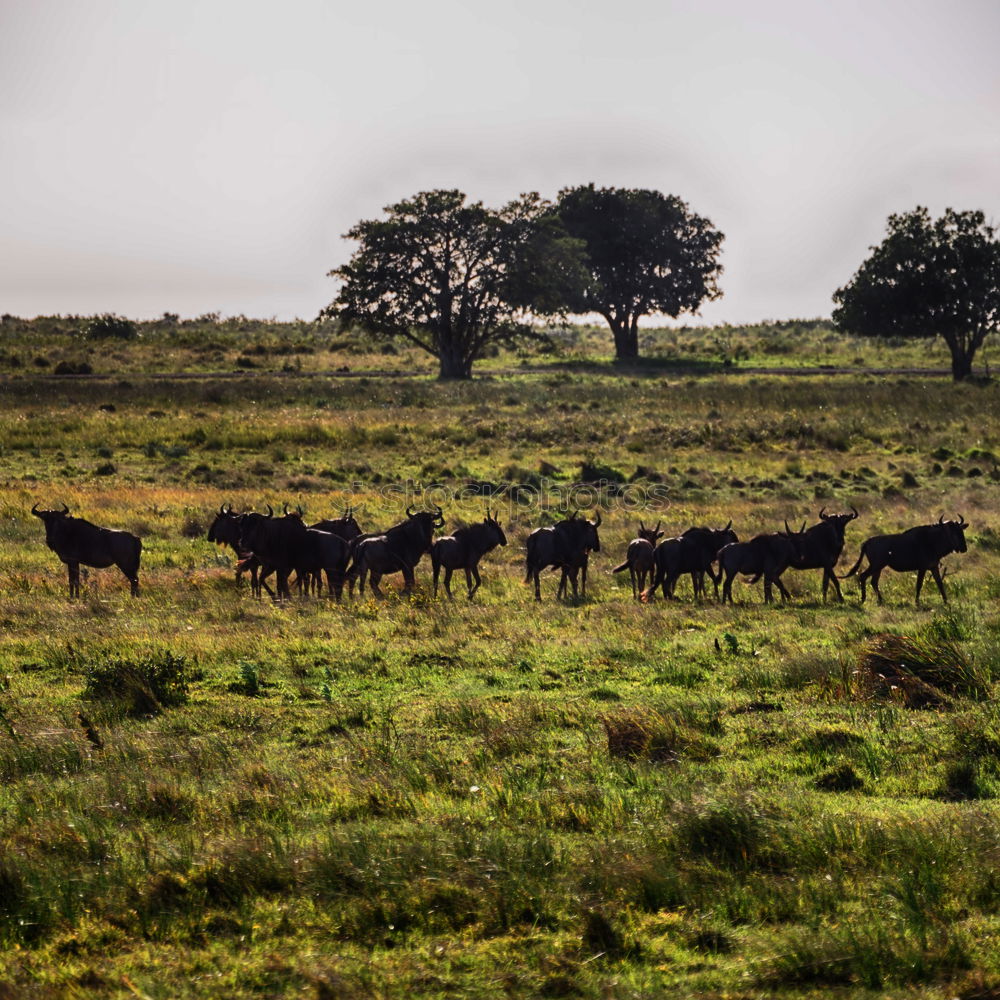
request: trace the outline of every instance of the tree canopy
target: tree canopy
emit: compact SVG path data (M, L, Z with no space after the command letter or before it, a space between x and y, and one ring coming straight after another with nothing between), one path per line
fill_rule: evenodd
M632 359L638 357L638 321L643 316L660 313L674 318L683 312L695 312L703 301L720 297L717 280L723 269L717 260L724 236L706 219L691 212L681 199L645 189L597 188L592 184L562 190L555 210L567 233L584 244L588 281L568 286L567 309L573 314L596 313L604 317L612 330L618 359Z
M946 210L942 217L934 221L926 208L919 206L907 213L889 215L886 238L871 253L848 284L834 293L834 321L841 329L864 336L929 338L940 335L950 348L953 376L957 381L970 375L973 358L987 335L1000 327L1000 244L982 212Z
M404 337L438 358L441 378L467 378L488 345L535 334L531 316L558 311L567 295L566 286L580 282L579 249L563 232L548 205L535 194L524 195L496 211L478 202L467 204L465 194L456 190L433 190L386 207L384 219L361 221L346 235L360 244L349 263L329 273L342 282L337 297L322 313L384 337Z

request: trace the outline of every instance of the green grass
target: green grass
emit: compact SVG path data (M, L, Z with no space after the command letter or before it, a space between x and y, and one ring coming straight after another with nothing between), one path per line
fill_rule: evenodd
M432 381L275 379L50 383L21 373L0 389L0 993L41 997L512 996L966 996L1000 986L997 870L1000 719L994 705L1000 657L997 387L911 379L541 373L444 386ZM518 485L498 500L510 545L487 558L476 602L431 600L425 561L415 596L341 605L313 598L278 607L235 589L232 558L203 539L219 504L301 503L317 519L354 502L363 527L388 524L431 483L449 521L482 516L481 483ZM615 566L642 515L678 532L692 523L733 524L742 536L854 503L862 516L849 527L843 570L867 535L962 512L970 522L968 554L948 558L950 605L913 606L913 576L885 574L886 606L862 605L849 579L845 605L821 604L818 573L787 573L791 605L764 608L758 589L737 584L735 608L693 603L683 580L679 602L638 604ZM521 583L524 539L588 467L620 473L623 482L574 495L603 502L602 553L592 558L589 597L577 605L554 601L555 575L545 576L541 605ZM29 507L65 502L85 517L143 534L142 595L133 601L118 570L90 570L77 602ZM863 681L864 656L887 634L917 645L923 674L947 697L924 709ZM547 489L547 507L532 507L528 487Z

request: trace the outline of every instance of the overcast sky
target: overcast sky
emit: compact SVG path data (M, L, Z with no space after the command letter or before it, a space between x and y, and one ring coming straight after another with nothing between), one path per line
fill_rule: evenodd
M1000 2L989 0L623 0L608 4L563 0L374 0L0 0L0 311L20 315L115 312L138 318L210 312L312 319L336 292L327 272L347 260L353 247L341 237L359 219L377 217L385 205L426 189L455 186L493 206L532 189L551 199L567 185L648 187L679 196L724 233L722 299L702 309L703 321L734 322L830 315L832 291L851 277L893 212L914 207L980 209L1000 225Z

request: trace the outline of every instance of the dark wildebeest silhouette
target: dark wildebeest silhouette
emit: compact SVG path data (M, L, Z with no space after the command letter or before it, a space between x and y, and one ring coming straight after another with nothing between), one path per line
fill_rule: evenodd
M414 569L423 555L431 549L434 529L442 527L444 522L442 509L437 505L434 512L414 512L412 506L407 508L407 519L379 535L362 536L354 542L353 561L346 574L351 589L355 580L359 582L359 593L363 595L366 576L376 597L381 598L383 594L378 585L384 575L401 571L404 578L403 593L410 594L415 584Z
M252 552L261 564L259 579L260 585L272 593L266 584L266 578L274 573L276 577L276 593L271 594L278 600L291 599L289 579L306 548L305 526L299 513L286 511L283 517L275 518L273 508L267 504L267 515L252 511L240 514L240 532L238 544L241 549Z
M783 601L788 600L790 595L780 579L782 573L798 559L798 541L802 534L787 532L770 533L757 535L748 541L728 544L718 553L720 574L725 576L721 601L733 603L731 590L734 577L738 574L752 577L751 584L763 577L764 603L772 603L772 585L777 586Z
M939 565L942 558L953 552L964 553L967 549L964 531L969 526L961 514L958 521L945 521L942 514L938 523L914 527L898 534L873 536L863 543L858 561L845 576L853 576L867 557L868 567L858 575L863 603L866 598L866 581L870 580L880 605L883 600L878 584L881 573L886 567L901 572L917 571L915 601L919 606L921 589L926 572L930 572L939 590L943 601L948 602Z
M534 580L535 600L540 600L540 572L547 568L559 568L561 572L560 584L557 590L557 598L565 596L568 582L572 584L574 601L586 593L586 578L589 552L600 552L598 529L602 520L599 509L595 521L579 517L577 511L554 525L538 528L531 532L526 543L526 570L525 583ZM582 569L582 590L577 584Z
M820 510L820 523L814 525L801 533L798 542L798 558L791 568L798 570L822 568L823 572L822 589L823 601L827 600L828 586L832 583L839 601L844 601L838 579L834 570L844 548L846 524L860 516L852 504L851 513L825 514L825 507ZM792 534L786 519L786 532Z
M719 552L723 547L739 540L737 534L731 529L732 520L723 529L693 526L676 538L666 539L659 543L654 552L654 571L652 583L641 595L643 602L649 601L659 586L665 599L673 599L675 587L680 576L690 573L695 600L704 598L704 577L707 572L713 581L716 600L721 572L717 575L712 568Z
M613 569L611 573L618 573L628 569L634 598L644 589L647 576L652 573L654 565L654 549L658 540L664 533L661 529L659 520L654 528L646 528L640 519L637 537L630 541L627 549L625 561Z
M277 600L291 599L289 576L295 572L302 591L304 583L325 572L330 594L340 600L350 549L349 543L329 532L306 528L300 511L289 511L286 504L284 516L276 518L270 504L267 515L251 512L241 515L239 546L252 552L261 564L259 584L270 592L265 580L273 573L277 576Z
M231 505L222 504L207 532L207 540L221 546L228 545L234 552L238 560L236 568L236 580L238 584L243 574L249 572L251 580L251 588L254 596L259 596L260 588L258 573L260 566L259 560L250 551L241 551L239 547L240 523L240 514L233 511Z
M77 597L80 593L80 565L97 568L105 568L115 564L130 582L132 596L138 596L138 573L143 542L138 537L126 531L99 527L82 518L70 516L68 507L63 503L63 510L40 510L35 503L30 512L45 524L46 544L68 567L69 597Z
M337 545L332 548L327 540L316 539L317 558L328 558L329 554L334 551L343 554L343 558L338 557L336 568L325 566L309 572L305 570L297 571L296 580L300 593L303 589L319 594L322 590L322 573L326 573L328 588L339 600L342 592L344 573L352 551L352 542L361 536L361 529L354 515L352 507L348 507L340 518L325 519L308 526L307 531L317 531L331 534L347 543L346 550Z
M494 514L492 517L487 507L486 516L482 522L457 529L452 535L439 538L432 544L431 551L435 598L437 594L440 570L444 567L444 588L450 600L453 596L450 585L453 571L461 568L465 573L469 601L481 584L478 565L483 556L498 546L506 546L507 540L503 529Z

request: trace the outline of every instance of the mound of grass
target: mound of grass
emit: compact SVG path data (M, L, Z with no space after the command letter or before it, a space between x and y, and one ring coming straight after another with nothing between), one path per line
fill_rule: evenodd
M916 708L946 705L952 696L980 699L988 692L988 680L954 640L931 634L909 636L884 633L871 638L863 647L859 656L857 676L861 692L870 696L899 697L907 707Z
M156 651L134 659L112 657L89 665L86 669L86 681L83 697L122 705L128 715L139 716L158 714L163 708L183 704L188 700L188 675L186 658L167 651Z

